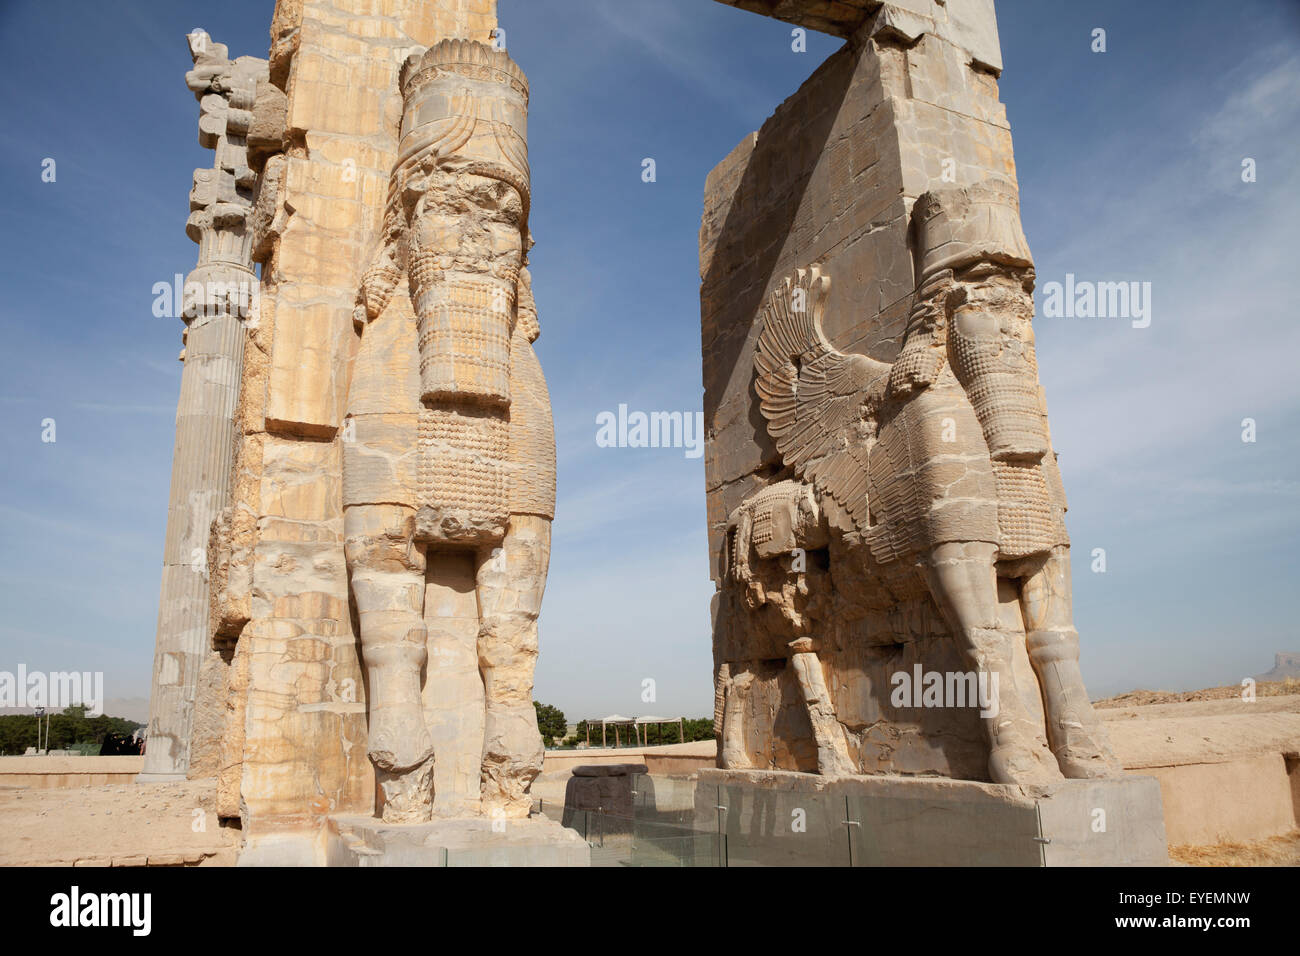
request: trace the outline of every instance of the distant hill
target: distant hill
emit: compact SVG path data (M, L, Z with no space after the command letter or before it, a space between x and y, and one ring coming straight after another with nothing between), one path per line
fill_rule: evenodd
M1295 678L1300 679L1300 653L1292 652L1278 652L1275 656L1275 664L1271 670L1258 676L1256 680L1261 682L1270 681L1280 681L1289 678Z

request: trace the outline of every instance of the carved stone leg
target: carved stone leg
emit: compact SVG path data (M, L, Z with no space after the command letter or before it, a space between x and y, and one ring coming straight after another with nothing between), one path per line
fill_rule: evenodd
M455 550L429 551L425 595L425 621L429 631L427 677L423 693L425 718L437 755L434 779L434 816L478 816L484 724L484 696L478 656L479 613L476 578L479 558L475 552Z
M721 739L725 723L726 686L729 680L729 664L725 660L715 668L714 693L714 715L713 727L715 739ZM714 601L716 608L717 596L715 594Z
M1042 689L1049 743L1065 776L1071 778L1091 778L1118 775L1122 769L1110 748L1106 733L1089 700L1078 665L1079 639L1072 618L1069 551L1067 547L1057 547L1051 552L1039 570L1025 578L1021 593L1021 602L1027 634L1028 652Z
M723 680L723 714L719 753L720 768L725 769L752 769L753 763L745 739L744 713L749 696L752 672L747 669L739 669L734 665L723 664L726 674Z
M837 719L825 681L821 664L815 652L804 648L808 643L805 639L792 643L793 654L791 660L807 709L817 746L818 772L823 776L856 774L858 770L849 754L843 730Z
M987 673L989 681L996 679L997 714L982 719L990 742L989 770L992 781L999 783L1036 784L1059 781L1062 776L1050 752L1037 743L1036 723L1028 712L1015 685L1010 642L1013 636L999 627L994 545L982 542L941 544L931 551L927 571L930 588L965 656L980 675Z
M483 813L493 815L499 811L509 818L527 818L531 804L528 788L541 770L544 751L532 699L534 669L538 651L537 620L545 586L550 550L550 519L531 515L513 515L502 545L488 553L478 569L477 582L481 620L478 642L479 664L483 679L485 700L485 723L481 786Z
M425 724L421 698L421 675L427 656L427 632L423 617L425 558L413 543L414 509L395 505L360 505L345 509L345 550L359 623L363 658L368 677L369 709L368 753L376 767L377 778L384 795L383 819L388 822L423 822L431 818L433 802L433 746Z

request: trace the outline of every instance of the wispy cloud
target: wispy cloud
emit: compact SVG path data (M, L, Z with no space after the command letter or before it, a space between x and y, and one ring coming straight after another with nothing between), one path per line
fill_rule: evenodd
M615 3L601 2L591 7L605 30L647 53L663 72L673 76L705 98L739 117L753 116L755 105L751 92L738 77L728 71L726 60L708 47L709 37L672 5L627 3L621 1Z

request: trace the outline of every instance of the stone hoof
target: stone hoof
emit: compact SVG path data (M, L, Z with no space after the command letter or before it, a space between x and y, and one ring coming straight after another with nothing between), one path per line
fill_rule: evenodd
M433 744L427 732L423 728L417 733L413 734L377 727L369 736L368 755L379 770L394 774L402 774L432 760L434 753Z
M1057 754L1058 763L1064 776L1070 779L1103 779L1121 775L1124 769L1116 762L1102 755L1084 756L1063 752Z
M991 749L989 761L990 776L994 783L1021 785L1045 785L1061 781L1063 777L1061 770L1055 765L1046 760L1039 760L1033 750L1022 744L1008 744Z
M433 783L434 761L431 757L418 766L399 774L391 773L382 769L377 770L377 779L383 795L382 820L387 823L423 823L432 820L434 797Z
M1059 722L1063 742L1055 751L1056 759L1064 776L1071 779L1098 779L1118 776L1123 773L1123 768L1108 747L1099 744L1094 735L1089 733L1082 723L1068 715Z

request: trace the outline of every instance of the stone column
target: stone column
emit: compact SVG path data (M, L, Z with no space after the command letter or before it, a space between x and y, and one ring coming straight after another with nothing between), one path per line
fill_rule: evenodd
M199 142L216 153L213 168L195 170L186 232L199 246L198 264L186 279L183 293L184 363L178 409L155 654L148 743L141 783L182 779L188 770L196 688L200 667L210 646L207 551L210 525L229 499L231 467L235 446L234 419L242 371L246 321L257 312L258 280L251 268L249 218L256 176L248 167L246 142L259 81L267 79L267 61L245 56L231 62L225 47L198 30L189 37L194 68L185 79L200 103Z

